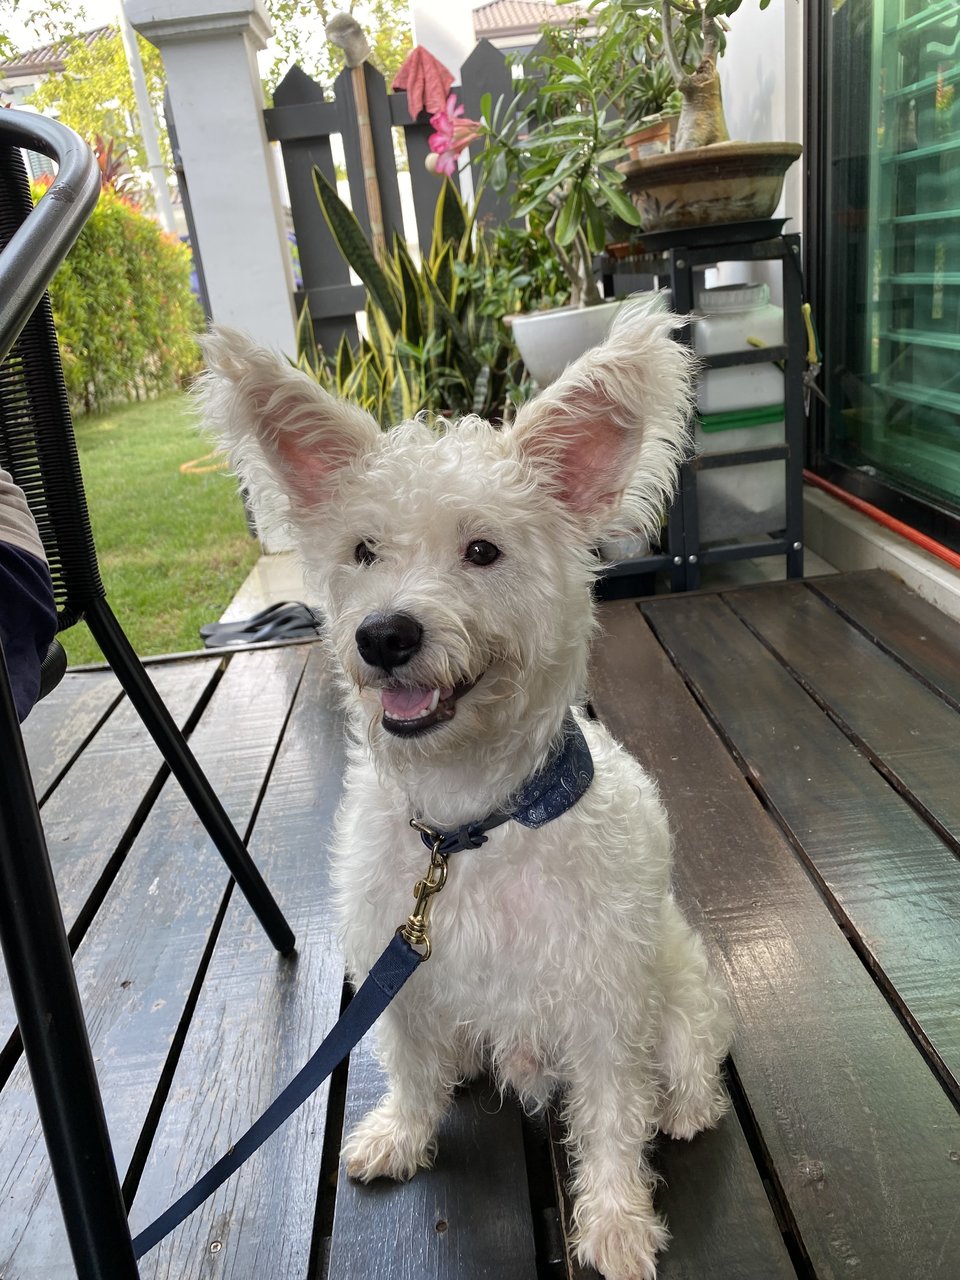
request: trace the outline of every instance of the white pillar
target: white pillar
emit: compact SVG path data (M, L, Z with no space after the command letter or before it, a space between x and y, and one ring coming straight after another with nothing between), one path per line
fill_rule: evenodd
M262 92L256 57L272 31L261 0L125 0L129 23L161 51L214 322L242 329L262 344L295 356L295 324L292 272L274 165L264 127Z
M141 56L136 37L129 23L123 1L118 0L117 9L121 37L136 97L139 128L147 163L147 167L155 193L156 212L164 229L172 234L176 232L175 218L169 191L167 173L162 161L153 108L149 98Z

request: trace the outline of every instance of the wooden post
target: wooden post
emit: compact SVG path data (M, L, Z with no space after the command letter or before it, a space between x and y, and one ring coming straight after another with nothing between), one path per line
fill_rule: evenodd
M363 77L377 183L379 206L385 243L389 244L395 232L403 236L403 222L392 134L392 117L390 100L383 77L368 61L357 69ZM353 211L373 241L373 220L368 202L368 188L365 181L362 136L356 106L354 70L345 68L337 78L334 86L342 136Z
M360 147L364 188L370 222L372 244L378 260L383 261L386 248L383 218L377 174L375 154L363 64L351 67L351 75L354 91Z

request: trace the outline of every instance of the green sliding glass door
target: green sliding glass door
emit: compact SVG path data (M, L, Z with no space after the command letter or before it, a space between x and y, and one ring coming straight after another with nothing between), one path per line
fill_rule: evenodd
M823 343L826 394L829 400L824 448L827 458L947 510L960 511L960 0L833 0L824 82L828 100L825 169Z

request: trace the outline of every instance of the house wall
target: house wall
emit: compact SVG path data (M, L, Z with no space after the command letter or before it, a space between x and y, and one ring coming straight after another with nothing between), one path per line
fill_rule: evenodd
M804 15L801 0L772 0L767 10L761 11L757 0L747 0L731 18L727 50L719 63L726 119L731 138L744 141L803 141L803 61ZM803 156L787 171L783 194L775 216L788 218L785 231L803 231L803 184L804 162ZM768 280L774 300L780 302L779 270L757 267L754 278ZM744 279L745 267L739 265L718 270L718 284Z
M748 0L731 18L727 50L719 64L728 126L731 138L747 141L803 141L803 7L799 0L773 0L765 11L761 11L756 0ZM788 231L802 231L802 161L793 165L786 175L783 197L776 216L789 216Z

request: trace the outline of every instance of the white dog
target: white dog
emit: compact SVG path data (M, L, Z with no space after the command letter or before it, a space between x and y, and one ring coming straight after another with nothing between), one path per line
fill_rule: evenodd
M601 726L570 710L583 698L591 633L593 547L618 526L656 528L674 482L690 400L690 356L668 336L670 319L642 320L626 315L604 345L586 354L499 430L474 417L436 431L420 420L383 433L367 413L324 394L309 378L237 334L220 330L205 342L204 413L230 445L235 465L266 506L292 527L325 609L327 638L345 678L354 733L336 837L338 904L350 975L359 982L411 908L413 887L431 861L411 818L441 833L500 815L481 846L453 853L429 922L434 961L422 964L378 1023L379 1044L390 1092L346 1140L343 1155L351 1177L406 1179L432 1162L443 1113L458 1082L484 1067L530 1107L561 1096L573 1169L574 1222L579 1256L613 1280L651 1280L668 1235L654 1208L645 1148L658 1129L683 1139L716 1122L726 1107L719 1071L731 1034L726 998L670 891L670 832L654 783Z

